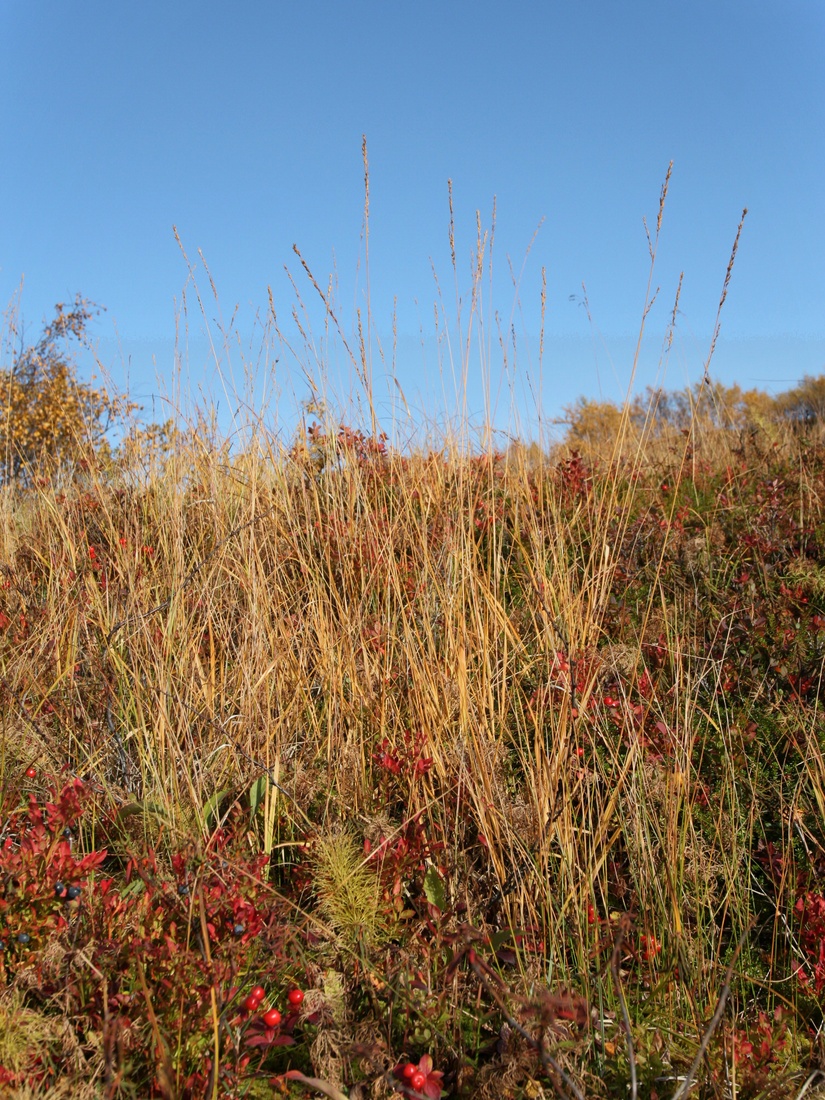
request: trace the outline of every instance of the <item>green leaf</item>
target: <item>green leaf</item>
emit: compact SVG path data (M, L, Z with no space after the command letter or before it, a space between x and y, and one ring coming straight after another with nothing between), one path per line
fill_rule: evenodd
M254 781L249 790L250 806L250 820L254 819L256 812L263 801L266 793L268 780L266 775L261 775Z
M135 898L144 893L146 889L146 885L143 880L138 877L133 879L119 890L119 895L121 899Z
M218 791L211 796L203 807L203 818L209 828L213 823L217 824L218 814L220 805L229 792L229 788L225 788Z
M512 940L514 936L522 934L509 929L505 929L495 933L489 937L489 943L490 947L493 951L497 951L507 943Z
M446 896L445 884L434 865L430 865L427 870L424 879L424 893L429 903L435 906L443 912L448 908Z
M123 805L116 812L116 818L121 818L151 814L165 821L169 820L168 819L164 809L159 804L149 801L137 801Z

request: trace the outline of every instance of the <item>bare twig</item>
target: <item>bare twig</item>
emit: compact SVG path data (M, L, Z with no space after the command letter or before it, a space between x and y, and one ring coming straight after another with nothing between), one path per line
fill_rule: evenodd
M703 1037L697 1054L686 1076L671 1100L681 1100L692 1085L700 1064L705 1055L711 1039L723 1016L727 999L730 993L730 988L734 967L748 935L755 924L751 921L741 936L727 969L724 986L720 994L715 1012Z
M611 957L611 971L621 1009L628 1053L628 1058L631 1081L630 1100L637 1100L638 1088L635 1053L632 1037L630 1020L626 1002L619 975L619 963L622 945L631 927L632 919L629 914L623 914Z
M539 1041L512 1016L502 996L488 981L474 950L470 949L467 953L467 960L485 990L499 1006L509 1027L523 1038L531 1048L537 1052L558 1096L567 1100L556 1079L557 1075L577 1100L584 1100L584 1095L546 1048L543 1037Z
M796 1100L801 1100L805 1095L813 1084L819 1079L825 1079L825 1072L818 1069L812 1072L806 1080L796 1098Z

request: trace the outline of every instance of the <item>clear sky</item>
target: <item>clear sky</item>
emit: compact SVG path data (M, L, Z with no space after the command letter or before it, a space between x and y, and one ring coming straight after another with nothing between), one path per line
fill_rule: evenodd
M509 379L525 435L540 415L550 420L579 395L619 399L628 387L650 263L642 217L653 230L668 162L674 164L653 285L662 288L648 319L636 383L680 387L701 378L730 252L743 207L749 207L710 373L720 380L777 392L825 369L825 8L821 0L644 0L416 1L143 0L139 3L0 0L0 302L8 302L24 278L21 309L32 340L56 303L80 293L107 308L93 326L102 362L152 410L152 395L174 387L176 315L189 274L172 225L193 265L207 320L187 285L189 344L181 347L184 388L217 400L225 417L249 376L254 402L273 400L285 427L294 404L311 396L302 365L341 393L356 386L341 339L325 341L324 317L291 246L297 244L322 288L336 278L336 313L349 348L356 351L356 309L372 318L371 358L379 416L392 419L393 302L397 312L396 378L416 416L439 417L464 357L457 335L457 294L465 332L470 312L477 209L487 230L497 201L491 277L485 275L467 367L470 412L484 416L483 375L490 377L497 426L512 424ZM364 261L362 133L367 137L370 169L369 284ZM309 354L291 316L296 297L283 267L288 266L306 306L315 352ZM680 273L685 275L673 346L663 375L661 351ZM260 351L270 287L284 344ZM219 346L216 318L228 327L236 307L231 352L211 357L205 322ZM458 277L451 270L447 179L452 179ZM546 334L539 368L541 270L547 278ZM200 249L215 281L217 304L199 259ZM497 325L509 349L505 375ZM517 304L508 264L521 282Z

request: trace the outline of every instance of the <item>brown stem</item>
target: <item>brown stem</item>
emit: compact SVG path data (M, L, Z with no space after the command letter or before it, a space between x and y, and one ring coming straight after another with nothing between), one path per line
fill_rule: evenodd
M622 944L631 925L631 918L626 913L622 918L614 945L610 967L621 1008L628 1053L628 1057L631 1082L630 1100L637 1100L638 1088L635 1054L631 1030L631 1024L619 973L619 962Z
M724 985L718 1000L716 1009L708 1027L703 1037L697 1054L685 1078L671 1100L680 1100L685 1095L692 1084L700 1063L704 1057L711 1039L723 1016L726 1002L729 995L732 976L734 967L747 937L754 925L754 921L751 921L741 936L727 970Z
M492 997L501 1010L508 1025L524 1039L530 1047L537 1052L558 1096L567 1100L555 1078L557 1074L577 1100L585 1100L584 1096L560 1065L547 1050L542 1036L540 1041L533 1036L512 1016L499 992L491 986L483 972L482 965L473 951L468 951L467 959L485 991Z

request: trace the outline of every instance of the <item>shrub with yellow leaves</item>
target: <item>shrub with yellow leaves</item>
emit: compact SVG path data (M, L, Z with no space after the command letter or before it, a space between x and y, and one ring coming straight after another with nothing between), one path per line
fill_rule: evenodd
M54 319L46 325L38 342L12 354L11 366L0 366L0 477L5 484L12 482L30 484L35 477L53 475L58 469L80 461L107 456L109 452L107 437L109 429L139 407L124 396L79 380L77 366L66 344L72 339L89 349L87 327L98 308L78 294L72 305L56 304Z

